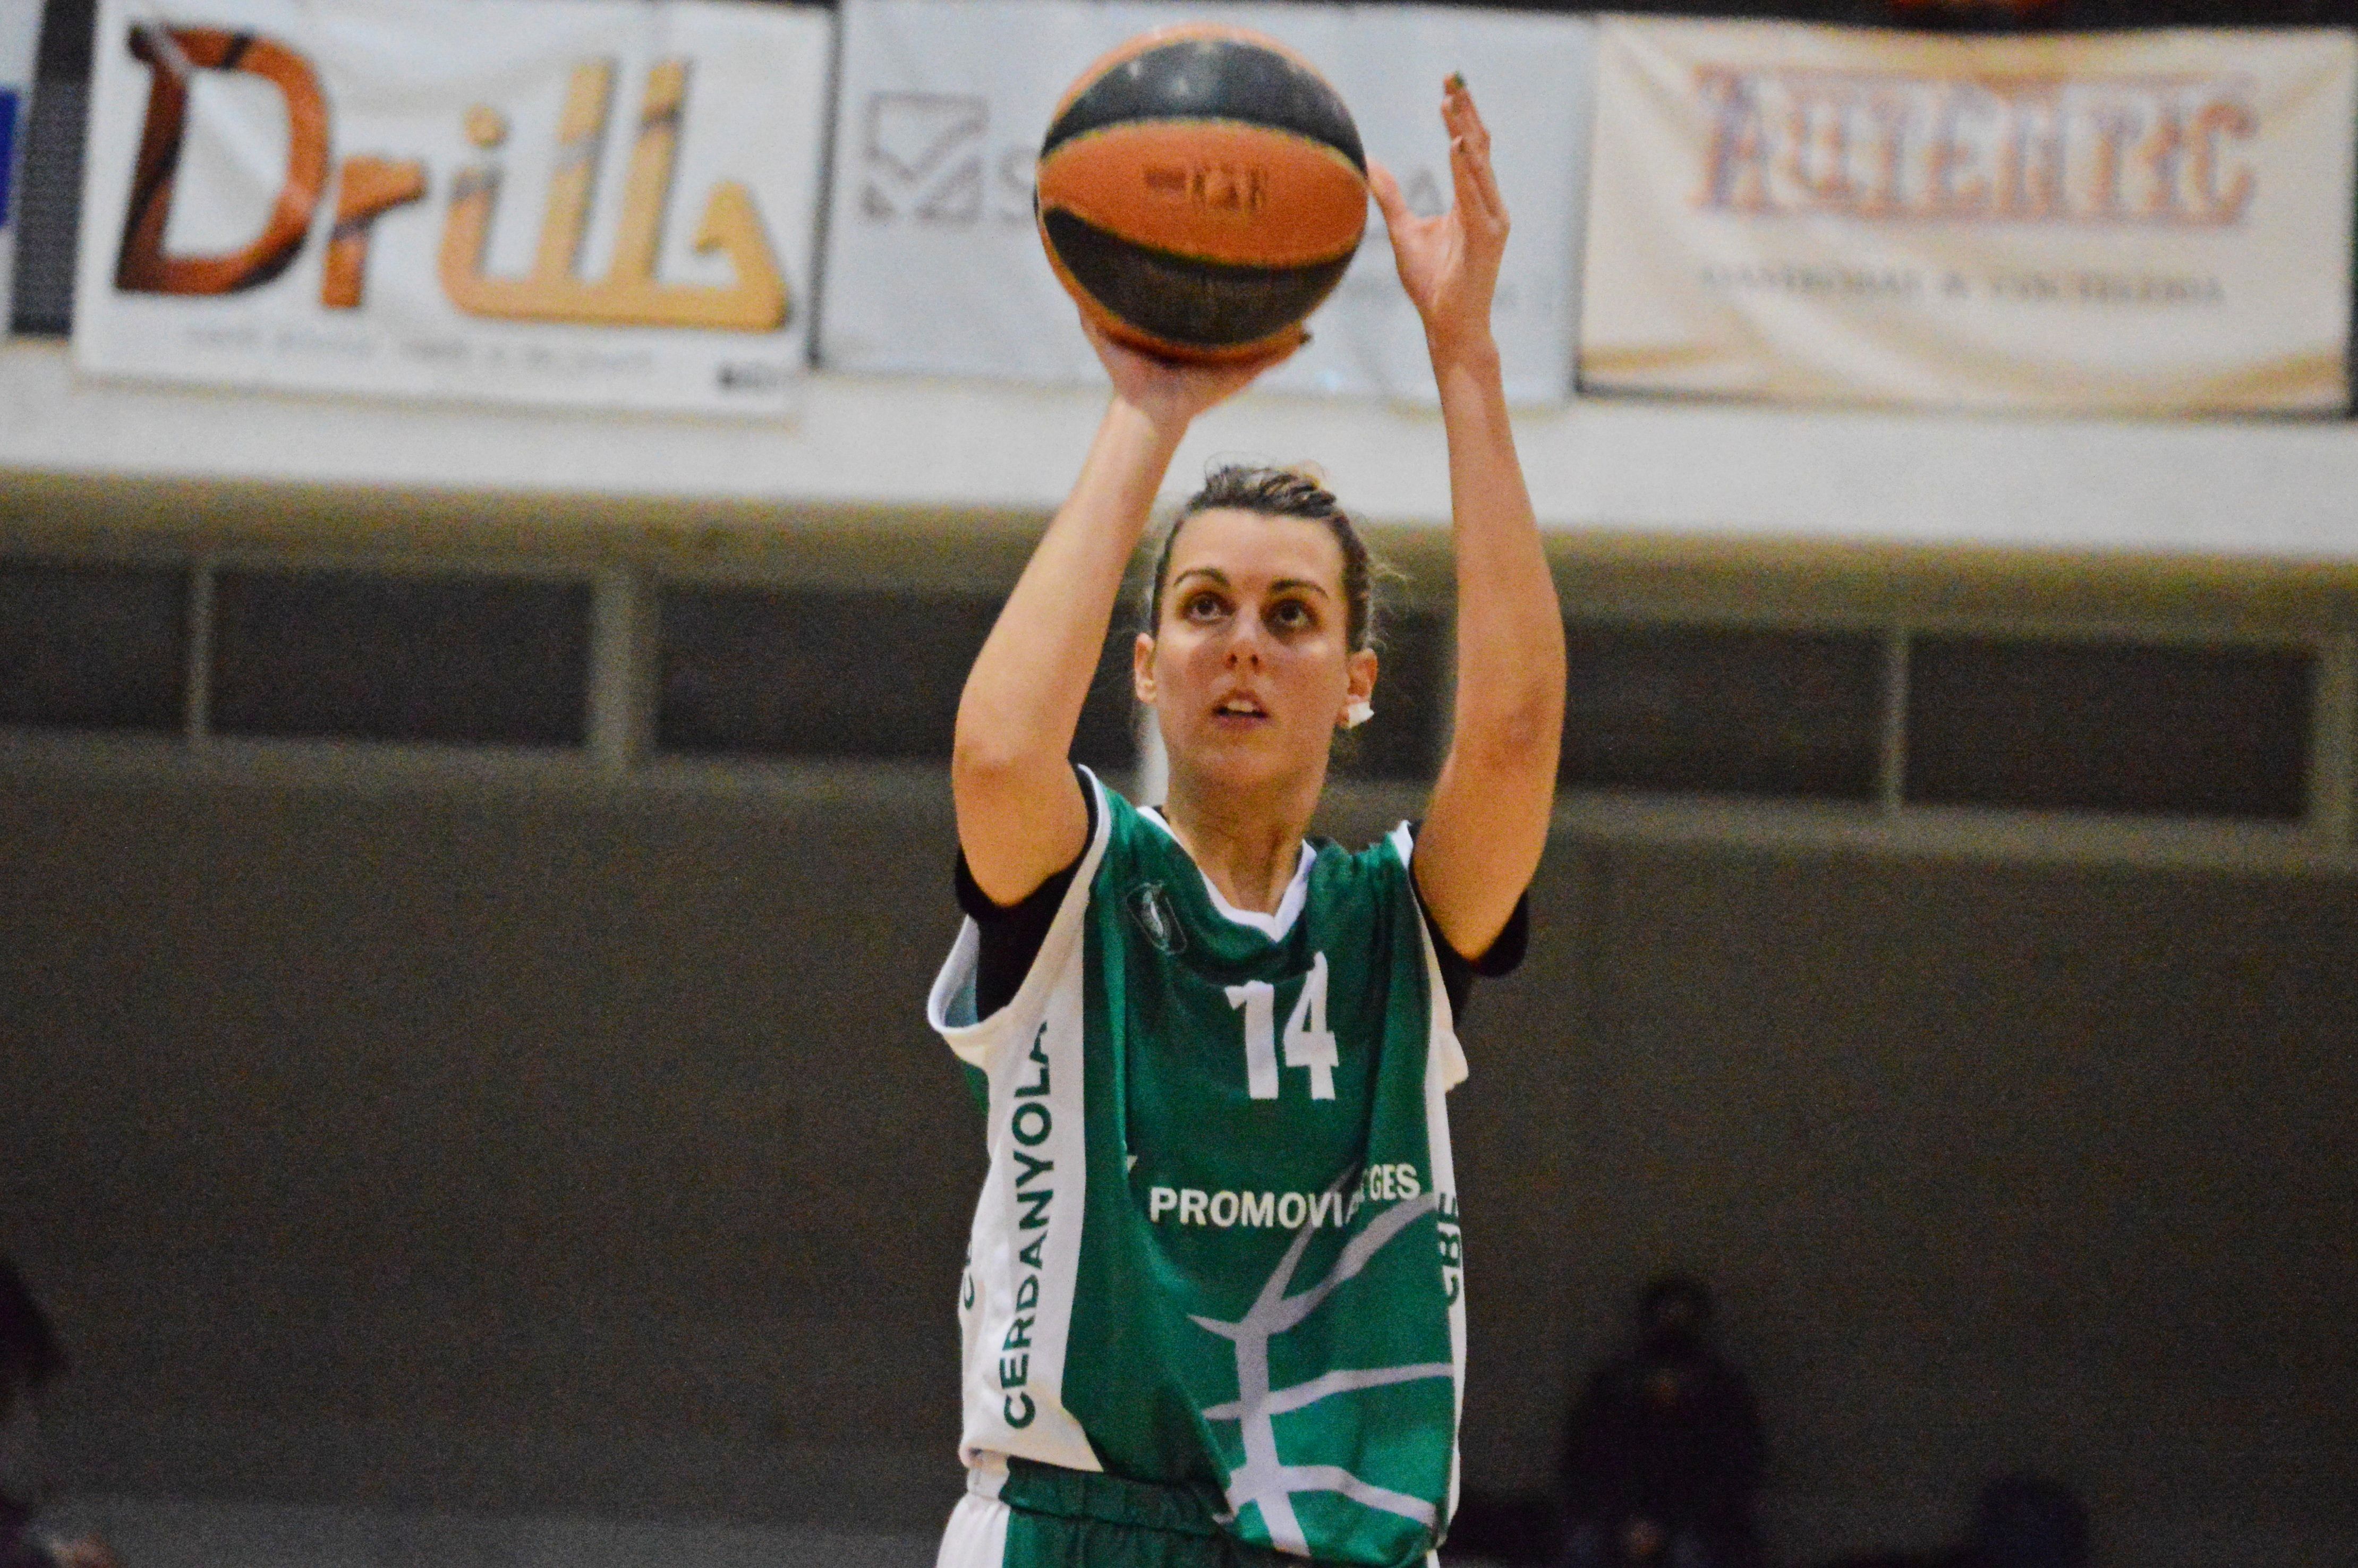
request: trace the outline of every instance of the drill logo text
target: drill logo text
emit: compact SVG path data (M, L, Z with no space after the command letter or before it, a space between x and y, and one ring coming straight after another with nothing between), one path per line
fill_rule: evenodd
M301 254L323 203L332 199L319 297L322 308L347 311L362 306L374 227L431 202L436 180L423 159L370 152L332 159L332 109L312 62L293 48L261 35L212 27L135 24L127 48L150 71L144 123L113 278L122 292L184 296L224 295L260 287L281 276ZM689 104L689 61L659 59L647 74L623 181L611 262L603 277L582 276L583 253L616 82L612 59L577 62L568 81L532 266L523 277L492 276L485 261L503 185L497 154L510 129L497 108L478 103L464 114L465 139L484 157L453 170L442 184L443 214L436 272L441 293L458 311L484 319L767 332L785 325L792 309L785 283L748 186L733 179L717 182L706 196L692 247L727 258L734 281L719 285L665 283L656 275L681 133ZM262 230L246 244L225 253L170 254L164 244L188 135L189 89L201 71L238 72L270 84L283 102L288 126L287 166Z

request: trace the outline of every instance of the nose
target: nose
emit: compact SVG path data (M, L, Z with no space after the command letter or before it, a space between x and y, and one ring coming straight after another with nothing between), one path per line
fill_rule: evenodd
M1225 653L1226 665L1231 669L1241 667L1258 668L1262 665L1264 631L1256 617L1240 615L1231 618Z

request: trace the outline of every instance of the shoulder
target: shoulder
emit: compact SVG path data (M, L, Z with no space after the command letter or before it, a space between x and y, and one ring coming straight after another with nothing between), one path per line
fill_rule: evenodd
M1074 766L1088 801L1093 825L1103 825L1111 839L1118 840L1134 836L1147 826L1144 814L1120 792L1105 783L1093 770L1076 762Z
M1376 940L1378 932L1397 928L1391 941L1411 928L1419 908L1406 858L1389 835L1357 849L1348 849L1328 840L1313 839L1306 903L1314 923L1329 938L1344 929L1359 932L1358 939Z
M1104 847L1096 869L1097 892L1102 894L1109 883L1118 880L1126 886L1140 878L1167 880L1193 871L1193 864L1154 807L1138 807L1115 789L1084 771L1086 784L1096 792L1093 811L1102 828L1098 838Z
M1318 853L1314 869L1314 896L1329 909L1343 902L1382 910L1419 907L1410 868L1413 851L1412 831L1406 824L1354 850L1328 841L1313 840Z
M1325 839L1312 840L1318 853L1317 871L1337 884L1373 895L1411 890L1409 871L1413 847L1412 830L1407 823L1354 851Z
M1168 955L1191 946L1185 930L1190 922L1189 903L1179 892L1193 873L1193 865L1152 809L1139 807L1092 774L1087 782L1098 792L1097 818L1100 826L1088 880L1087 899L1092 907L1127 914L1127 919L1107 914L1111 924L1098 927L1100 935L1126 944L1142 938Z
M1074 764L1090 795L1093 821L1101 826L1108 853L1117 855L1152 854L1171 841L1169 831L1156 817L1153 808L1141 808L1084 765Z

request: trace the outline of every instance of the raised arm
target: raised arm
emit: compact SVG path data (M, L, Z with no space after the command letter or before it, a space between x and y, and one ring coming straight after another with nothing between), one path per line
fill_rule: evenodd
M1170 365L1091 334L1114 384L1114 394L1073 490L1047 528L977 659L962 692L956 727L951 773L960 843L976 883L995 903L1012 904L1078 858L1087 830L1087 810L1072 778L1067 754L1124 576L1175 449L1195 416L1239 389L1282 354L1248 365L1207 368Z
M1370 173L1403 283L1423 322L1438 385L1447 440L1457 587L1457 669L1453 742L1437 781L1414 858L1418 888L1442 933L1460 954L1478 957L1496 941L1536 869L1546 839L1553 796L1564 700L1565 654L1560 610L1514 444L1489 313L1509 223L1491 168L1488 135L1460 77L1450 78L1442 111L1451 139L1455 206L1441 218L1422 220L1409 212L1394 178L1379 165Z

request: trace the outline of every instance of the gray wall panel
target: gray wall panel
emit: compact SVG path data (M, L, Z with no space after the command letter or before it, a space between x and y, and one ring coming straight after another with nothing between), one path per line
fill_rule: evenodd
M0 1236L52 1300L81 1363L59 1410L70 1479L86 1490L924 1522L955 1487L954 1285L979 1157L974 1111L919 1009L950 928L947 798L855 790L824 802L18 781L0 784ZM1466 1446L1472 1485L1543 1483L1564 1390L1614 1336L1637 1283L1672 1263L1708 1273L1769 1416L1779 1532L1797 1553L1943 1530L1989 1467L2039 1463L2086 1485L2101 1519L2331 1519L2358 1490L2352 1107L2358 1106L2358 896L2348 884L1558 845L1536 888L1538 943L1523 975L1481 991L1466 1032L1475 1076L1456 1099L1476 1343Z

